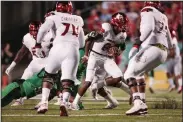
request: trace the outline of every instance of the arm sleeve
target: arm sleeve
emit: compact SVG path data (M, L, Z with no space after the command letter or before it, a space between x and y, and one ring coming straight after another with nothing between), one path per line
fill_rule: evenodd
M79 38L80 48L83 48L85 45L85 37L84 32L82 26L80 29Z
M53 28L54 24L54 23L51 19L47 19L44 24L42 24L38 32L37 39L37 43L41 43L41 42L43 39L45 34L52 28Z
M140 34L140 39L142 42L146 40L151 34L154 30L155 28L155 23L154 18L152 14L152 12L142 12L141 15L140 31L141 35Z

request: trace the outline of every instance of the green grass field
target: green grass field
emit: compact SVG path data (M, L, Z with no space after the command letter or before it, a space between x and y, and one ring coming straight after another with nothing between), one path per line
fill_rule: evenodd
M23 106L14 107L8 106L2 108L2 122L182 122L182 94L177 94L176 91L169 93L166 91L156 91L156 93L154 94L150 94L147 90L147 103L149 108L148 111L148 115L142 116L127 116L126 117L125 112L132 106L128 105L128 95L126 94L122 91L118 89L112 89L113 93L113 97L114 95L119 101L120 105L116 108L112 110L109 110L103 109L106 104L106 103L103 99L99 97L101 101L93 101L89 93L82 99L83 103L86 109L78 111L73 111L69 110L69 117L60 117L59 114L59 107L51 104L56 101L54 100L50 101L49 108L48 112L45 115L37 114L35 110L33 110L34 105L40 101L34 99L26 100ZM167 103L166 98L170 98L173 102L168 102ZM172 107L173 105L171 104L175 104L176 107ZM170 108L168 109L163 109L165 108ZM159 104L159 106L156 105ZM165 107L168 106L170 107Z

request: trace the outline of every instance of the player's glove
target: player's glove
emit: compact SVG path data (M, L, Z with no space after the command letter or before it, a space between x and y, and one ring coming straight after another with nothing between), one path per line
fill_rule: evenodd
M84 55L82 58L82 62L83 64L87 64L88 58L88 56Z
M33 55L37 57L38 58L45 58L46 56L46 55L43 49L42 48L41 44L40 43L36 43L35 47L32 48Z
M5 73L9 76L11 71L13 70L16 65L16 62L13 61L10 66L6 69Z
M99 39L103 38L103 35L95 31L93 31L89 33L87 37L87 40L97 41Z

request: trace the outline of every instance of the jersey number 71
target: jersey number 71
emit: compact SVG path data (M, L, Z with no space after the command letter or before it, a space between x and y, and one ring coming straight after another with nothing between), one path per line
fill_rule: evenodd
M70 25L72 26L72 35L76 35L74 36L78 37L78 27L76 27L72 24L67 23L63 23L64 27L65 25L65 30L64 31L61 35L63 36L67 34L65 33L68 33Z

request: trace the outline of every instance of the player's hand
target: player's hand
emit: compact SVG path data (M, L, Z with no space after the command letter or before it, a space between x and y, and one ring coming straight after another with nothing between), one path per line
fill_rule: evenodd
M32 48L33 55L37 57L38 58L45 58L46 56L46 55L43 49L42 48L41 44L36 43L38 44L34 45L36 46Z
M16 64L14 61L13 61L10 66L6 69L5 73L9 76L11 71L13 70Z
M82 58L81 62L84 64L87 64L88 60L88 56L84 55Z
M130 50L128 58L130 59L138 52L138 48L134 47Z

